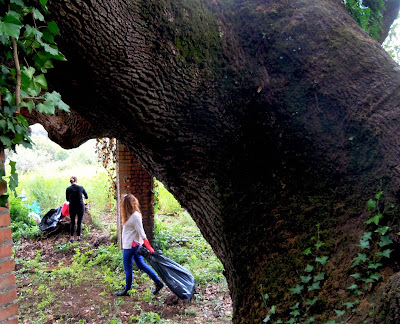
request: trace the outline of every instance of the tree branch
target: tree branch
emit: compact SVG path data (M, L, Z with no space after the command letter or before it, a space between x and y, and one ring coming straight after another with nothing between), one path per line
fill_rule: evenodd
M15 100L17 109L17 113L19 113L19 105L21 101L20 95L21 79L21 73L19 61L18 56L17 43L15 38L11 37L12 46L13 50L13 56L16 69L16 81L15 96Z

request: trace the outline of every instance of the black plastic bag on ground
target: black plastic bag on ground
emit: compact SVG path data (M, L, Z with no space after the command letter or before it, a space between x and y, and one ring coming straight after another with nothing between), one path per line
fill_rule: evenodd
M160 250L155 252L152 255L147 249L141 248L139 253L143 256L149 264L157 273L173 293L174 293L181 299L185 301L189 301L192 297L194 292L195 286L195 280L191 272L177 263L164 256Z
M39 225L40 230L44 231L50 229L55 228L58 224L61 214L62 207L60 205L60 207L53 209L52 209L46 213L45 217L44 215Z

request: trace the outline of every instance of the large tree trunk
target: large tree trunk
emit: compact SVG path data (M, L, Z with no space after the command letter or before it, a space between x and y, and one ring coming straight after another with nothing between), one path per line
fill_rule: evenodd
M395 227L399 184L400 74L398 65L381 49L380 45L364 33L347 13L340 0L188 1L63 0L50 2L49 7L63 34L59 46L69 62L57 64L51 84L62 93L63 98L95 131L88 127L79 128L80 139L102 134L116 137L135 154L152 175L160 179L190 213L224 265L234 307L234 322L239 323L261 323L268 311L262 304L264 294L269 293L276 303L285 304L287 288L293 286L306 262L300 252L311 244L310 237L316 235L316 225L320 223L320 233L331 251L325 295L329 295L321 312L326 316L332 315L340 289L346 288L346 273L354 253L352 246L363 229L366 202L380 187L384 192L388 209L387 218ZM379 293L378 288L369 294Z

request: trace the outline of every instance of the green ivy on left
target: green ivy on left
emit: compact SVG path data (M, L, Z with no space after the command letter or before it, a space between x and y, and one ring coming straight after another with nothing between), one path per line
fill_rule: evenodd
M17 145L22 145L26 147L31 147L31 142L28 122L20 113L20 108L25 107L31 112L36 109L39 113L53 114L56 108L69 112L69 106L63 102L59 93L55 91L49 92L45 75L48 69L53 68L53 60L66 60L63 54L59 51L54 38L61 33L54 21L46 22L45 17L48 13L47 4L48 0L40 0L40 9L25 4L23 0L0 0L0 12L5 14L0 17L0 132L0 143L3 149L16 150ZM10 188L14 193L19 181L14 161L10 161L11 173L8 182ZM0 178L5 176L3 169Z

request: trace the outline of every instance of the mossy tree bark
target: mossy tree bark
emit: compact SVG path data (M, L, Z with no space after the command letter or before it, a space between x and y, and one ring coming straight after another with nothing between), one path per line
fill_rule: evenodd
M59 144L74 145L86 138L104 135L116 137L134 153L152 175L160 179L190 213L224 265L234 307L234 323L261 323L267 312L261 300L267 292L278 303L293 284L304 264L301 251L308 246L318 224L331 252L326 292L330 297L321 311L328 317L346 281L345 274L354 252L351 247L362 229L365 218L365 203L380 188L385 192L388 220L395 225L400 175L398 155L400 141L400 73L398 65L383 51L379 44L364 33L347 13L340 0L202 1L147 1L64 0L50 2L49 7L63 34L58 45L69 61L58 64L50 78L54 87L61 92L64 99L79 116L70 124L77 126L68 133L80 135L78 141L58 137Z

